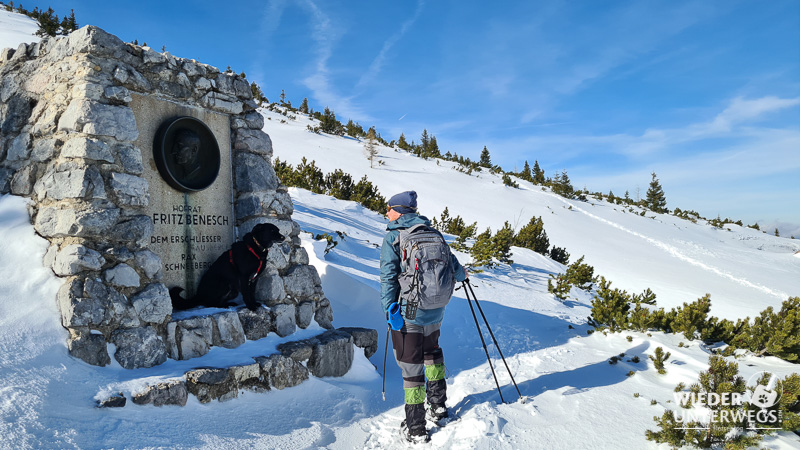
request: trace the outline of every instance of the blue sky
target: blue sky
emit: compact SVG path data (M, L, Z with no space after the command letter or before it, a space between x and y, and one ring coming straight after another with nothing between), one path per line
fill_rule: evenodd
M415 0L395 1L293 0L210 2L105 1L75 0L60 2L24 1L26 7L53 5L59 15L74 7L79 23L97 25L129 42L135 39L171 53L240 72L261 85L269 100L277 100L282 88L295 106L306 96L315 110L330 106L341 120L353 119L366 127L374 125L388 141L404 133L408 140L418 140L423 128L437 137L440 148L476 159L484 145L490 150L492 161L510 171L536 159L549 176L566 169L575 187L636 197L637 187L644 196L653 170L659 175L670 208L692 209L709 218L719 215L774 228L779 223L783 234L800 234L800 2L795 0L745 1L531 1Z

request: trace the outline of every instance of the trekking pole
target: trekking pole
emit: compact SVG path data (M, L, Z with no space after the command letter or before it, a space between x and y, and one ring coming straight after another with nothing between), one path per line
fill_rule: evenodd
M466 289L467 297L468 303L470 308L484 349L486 354L487 360L490 366L497 388L502 403L505 403L499 384L488 350L476 315L471 301L470 296Z
M495 345L507 370L518 394L522 398L521 393L515 381L512 373L507 363L489 324L477 298L475 295L471 285L467 279L464 282L472 295L473 298L483 319Z
M383 401L386 401L385 394L385 390L386 368L386 364L388 349L388 343L390 335L390 327L387 326L387 330L385 348L383 367L383 380L382 395Z

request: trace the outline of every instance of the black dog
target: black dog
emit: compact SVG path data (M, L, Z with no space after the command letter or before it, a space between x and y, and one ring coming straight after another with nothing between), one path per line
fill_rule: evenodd
M254 297L255 280L264 268L269 248L273 243L284 240L284 236L280 234L279 230L274 224L258 224L240 241L234 243L229 251L222 253L202 277L195 296L188 299L182 298L180 294L184 289L175 286L170 291L173 308L177 310L182 310L200 306L225 308L229 306L228 301L234 299L241 292L246 306L253 311L259 307Z

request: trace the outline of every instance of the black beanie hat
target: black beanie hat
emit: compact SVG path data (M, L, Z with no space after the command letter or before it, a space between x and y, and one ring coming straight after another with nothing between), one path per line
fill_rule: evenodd
M406 191L395 195L390 198L388 204L389 208L392 209L401 214L417 213L417 193L414 191Z

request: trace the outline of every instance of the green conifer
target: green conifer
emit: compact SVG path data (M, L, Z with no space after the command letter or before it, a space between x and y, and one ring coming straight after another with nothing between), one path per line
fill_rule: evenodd
M511 255L511 247L514 241L514 231L509 222L507 220L502 227L495 235L492 239L493 243L493 256L502 263L511 264L514 262L510 259Z
M539 217L533 216L530 220L528 224L522 227L516 236L514 245L532 250L543 255L547 255L549 247L549 239L545 230L542 219Z
M491 168L492 166L490 155L488 148L485 145L483 149L481 152L479 165L486 168Z
M659 346L655 350L655 355L649 355L649 359L653 361L654 366L657 370L659 374L663 375L667 373L664 364L672 354L669 352L664 352L663 348Z
M494 247L491 229L487 228L485 231L477 236L474 244L470 251L473 260L471 264L473 266L487 266L491 267L493 265Z
M672 325L673 332L678 333L683 333L686 338L691 340L694 339L696 333L700 332L704 327L711 305L710 294L706 294L705 296L690 304L684 303L682 308L678 308L678 312Z
M651 172L652 179L646 193L645 204L652 211L658 213L666 213L669 211L666 207L667 203L665 195L655 172Z
M539 185L544 185L546 181L545 177L545 173L540 167L536 159L533 169L533 183Z

